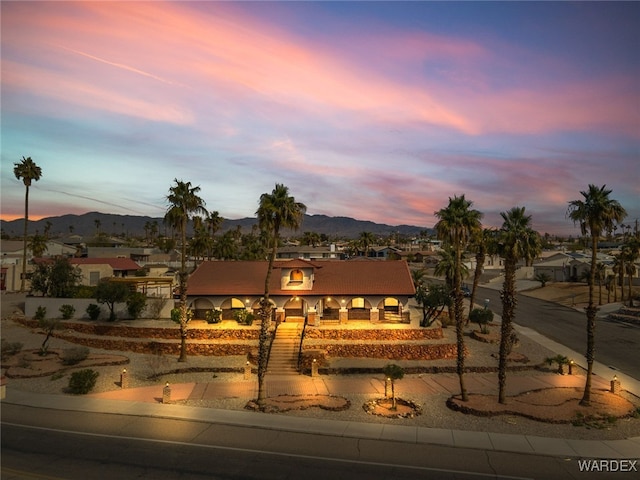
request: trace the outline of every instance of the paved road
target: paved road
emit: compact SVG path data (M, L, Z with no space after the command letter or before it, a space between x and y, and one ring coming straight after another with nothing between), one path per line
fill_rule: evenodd
M263 428L215 424L201 421L53 410L7 405L2 410L2 480L25 479L70 480L91 478L110 479L136 478L145 479L256 479L279 478L283 479L408 480L429 478L466 480L487 478L514 479L573 479L608 478L580 473L576 459L442 446L297 432L286 432Z
M550 302L519 294L515 323L532 329L549 338L578 352L586 353L586 316L584 312ZM596 360L601 363L614 368L640 380L640 363L636 360L640 350L640 327L599 318L596 328ZM477 303L481 303L487 297L490 301L490 307L496 314L501 315L502 307L498 291L480 287Z

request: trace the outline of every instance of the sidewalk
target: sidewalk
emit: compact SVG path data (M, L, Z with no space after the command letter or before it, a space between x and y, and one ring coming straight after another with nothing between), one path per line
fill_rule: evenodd
M618 440L593 441L459 430L295 417L244 411L194 407L162 402L163 385L119 390L77 397L31 393L9 389L3 402L40 408L140 416L156 416L166 418L269 429L290 432L301 432L351 438L386 440L416 444L427 444L515 453L568 457L633 459L640 458L640 437ZM346 379L334 376L306 377L274 377L266 376L267 397L282 394L304 394L343 395L349 393L384 394L384 382L373 379ZM170 385L172 400L236 396L256 398L256 379L229 383L202 384L188 383ZM439 391L457 392L457 379L456 375L438 375L403 380L403 393L435 393ZM509 385L513 392L553 386L582 386L582 376L524 376L511 378ZM594 369L594 388L608 388L608 379L616 373L626 389L636 395L640 394L640 382L596 362ZM528 329L517 326L519 333L582 363L582 356ZM495 387L484 375L468 375L468 389L479 392Z

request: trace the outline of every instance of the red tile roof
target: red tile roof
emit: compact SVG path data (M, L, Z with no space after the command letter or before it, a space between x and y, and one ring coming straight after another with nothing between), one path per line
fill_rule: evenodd
M380 295L411 296L416 292L407 263L403 261L366 261L354 262L338 260L329 260L313 262L293 260L289 262L276 260L270 281L270 295L289 295L293 293L315 295ZM262 295L264 291L264 284L268 267L268 261L206 261L201 264L188 279L188 296L219 295ZM308 268L314 267L314 283L311 291L281 290L280 268Z
M126 271L137 270L141 268L136 262L129 258L88 258L82 257L80 258L74 258L70 259L70 262L75 265L108 265L115 271Z

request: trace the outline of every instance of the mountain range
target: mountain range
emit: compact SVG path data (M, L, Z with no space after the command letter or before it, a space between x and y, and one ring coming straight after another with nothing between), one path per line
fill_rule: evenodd
M29 234L43 233L48 224L50 236L55 237L72 233L83 236L94 236L98 231L111 235L120 235L124 233L135 236L145 236L145 226L156 221L161 235L165 233L165 228L162 217L157 218L146 216L120 215L96 212L90 212L80 215L68 214L59 216L43 218L39 220L30 220L28 226ZM324 215L305 215L300 229L296 233L283 231L283 235L299 235L307 231L324 234L331 238L339 238L352 239L359 237L362 232L368 232L380 236L388 236L394 234L410 236L418 235L422 231L432 231L425 227L405 225L394 226L359 220L348 217L332 217ZM223 233L228 230L240 228L243 233L249 233L256 222L256 218L247 217L240 219L225 219L218 233ZM3 236L16 237L22 237L23 227L23 218L10 221L0 220L0 226Z

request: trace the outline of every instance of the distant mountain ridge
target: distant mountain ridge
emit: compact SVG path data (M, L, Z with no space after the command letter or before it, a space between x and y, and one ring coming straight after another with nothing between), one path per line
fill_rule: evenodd
M97 233L96 222L99 222L99 231L111 235L119 235L124 234L138 236L145 236L145 224L156 222L161 235L170 230L164 225L162 217L157 217L109 214L97 212L90 212L80 215L69 214L29 221L29 234L43 233L48 222L51 224L50 231L51 236L55 237L72 233L83 236L91 236ZM425 230L431 231L431 228L406 225L393 226L366 221L358 220L348 217L332 217L324 215L305 215L301 227L298 232L283 232L283 235L301 235L305 230L333 237L354 239L358 237L363 232L370 232L375 235L386 236L394 234L413 236ZM219 233L238 228L244 233L249 233L256 222L256 218L248 217L234 220L224 219ZM3 234L13 237L21 237L23 230L23 218L10 221L0 220L0 227Z

